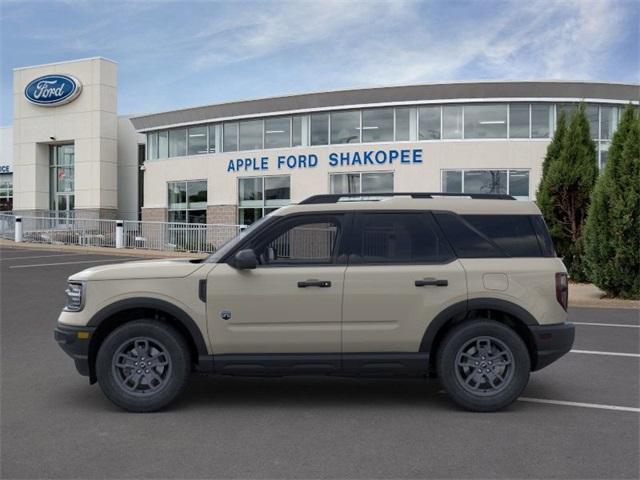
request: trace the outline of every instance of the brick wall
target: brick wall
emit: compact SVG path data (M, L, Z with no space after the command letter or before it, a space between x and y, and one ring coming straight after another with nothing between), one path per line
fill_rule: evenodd
M237 205L213 205L207 206L207 224L219 224L232 225L237 224Z
M167 222L167 209L163 208L142 208L142 221L152 221Z

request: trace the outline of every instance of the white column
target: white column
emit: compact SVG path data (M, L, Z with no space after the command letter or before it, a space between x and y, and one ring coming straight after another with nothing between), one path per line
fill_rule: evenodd
M14 239L16 243L18 243L22 242L23 238L22 217L18 216L15 219L15 232L14 230L15 237Z
M123 221L119 219L116 223L116 248L124 248L124 230Z

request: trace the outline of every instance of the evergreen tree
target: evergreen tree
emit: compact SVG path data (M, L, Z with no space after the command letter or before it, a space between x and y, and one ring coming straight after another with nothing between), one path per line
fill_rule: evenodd
M626 298L640 298L640 119L635 108L629 106L625 110L612 141L604 172L598 180L594 191L585 230L585 258L588 276L591 281L610 295Z
M547 152L548 159L538 195L538 202L548 226L558 254L562 257L573 280L578 281L586 281L582 258L583 244L582 235L591 193L598 174L595 144L591 138L588 120L585 113L585 107L581 104L571 118L566 131L562 133L559 152L555 152L556 144L551 153Z

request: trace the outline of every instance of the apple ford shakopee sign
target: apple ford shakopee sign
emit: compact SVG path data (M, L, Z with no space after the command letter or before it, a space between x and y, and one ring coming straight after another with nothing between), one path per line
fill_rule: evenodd
M24 94L27 100L34 104L42 106L59 106L70 102L77 98L82 89L82 84L73 76L61 75L48 75L37 78L31 81L25 88Z

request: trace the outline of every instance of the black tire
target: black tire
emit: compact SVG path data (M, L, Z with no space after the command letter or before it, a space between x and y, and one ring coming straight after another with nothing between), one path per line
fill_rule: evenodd
M505 408L518 398L528 383L530 371L530 358L526 345L517 333L507 326L496 321L479 319L467 321L457 326L446 335L438 351L436 367L440 381L448 395L459 405L467 410L482 412L496 411Z
M100 346L96 361L96 373L98 382L105 395L116 405L130 412L150 412L159 410L169 404L185 388L191 369L191 361L188 346L182 335L173 327L163 322L144 319L129 322L119 327L109 334Z

